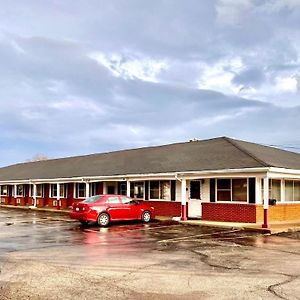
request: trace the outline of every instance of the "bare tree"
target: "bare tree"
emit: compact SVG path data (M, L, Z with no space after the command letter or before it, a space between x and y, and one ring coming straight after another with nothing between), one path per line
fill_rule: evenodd
M39 154L35 154L31 159L27 159L26 162L33 162L47 160L50 158L48 157L44 154L38 153Z

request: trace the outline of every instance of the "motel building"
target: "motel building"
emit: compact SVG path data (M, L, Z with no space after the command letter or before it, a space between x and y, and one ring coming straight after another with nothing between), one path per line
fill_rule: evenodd
M267 229L269 222L300 221L300 154L226 137L221 137L207 140L195 141L135 149L33 162L22 163L0 168L0 203L12 206L28 206L63 209L70 208L73 202L82 201L85 197L100 194L122 194L149 202L156 209L157 216L181 217L182 221L188 218L200 218L204 220L253 223L260 223Z

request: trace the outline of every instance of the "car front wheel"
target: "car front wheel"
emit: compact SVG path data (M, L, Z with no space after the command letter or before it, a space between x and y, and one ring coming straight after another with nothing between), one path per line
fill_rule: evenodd
M99 226L105 227L109 225L110 219L109 215L106 213L101 213L98 217L97 222Z
M141 218L142 220L142 222L146 223L150 222L151 218L151 212L149 211L144 211Z

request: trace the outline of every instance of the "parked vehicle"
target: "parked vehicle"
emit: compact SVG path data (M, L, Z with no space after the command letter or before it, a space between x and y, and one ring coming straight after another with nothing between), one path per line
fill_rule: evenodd
M95 196L89 197L82 201L78 203L73 203L72 207L72 211L70 213L70 218L79 220L81 224L85 225L92 221L96 221L99 225L104 227L109 225L112 222L122 220L140 220L145 223L149 222L155 218L155 213L154 208L147 204L146 202L137 200L123 195L97 195Z

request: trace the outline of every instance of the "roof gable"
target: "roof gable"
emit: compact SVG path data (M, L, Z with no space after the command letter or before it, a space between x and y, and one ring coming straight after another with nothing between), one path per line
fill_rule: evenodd
M288 151L277 148L249 142L227 138L227 139L233 143L242 150L246 151L256 159L262 162L267 166L274 167L278 167L292 169L300 169L300 154L298 153Z

